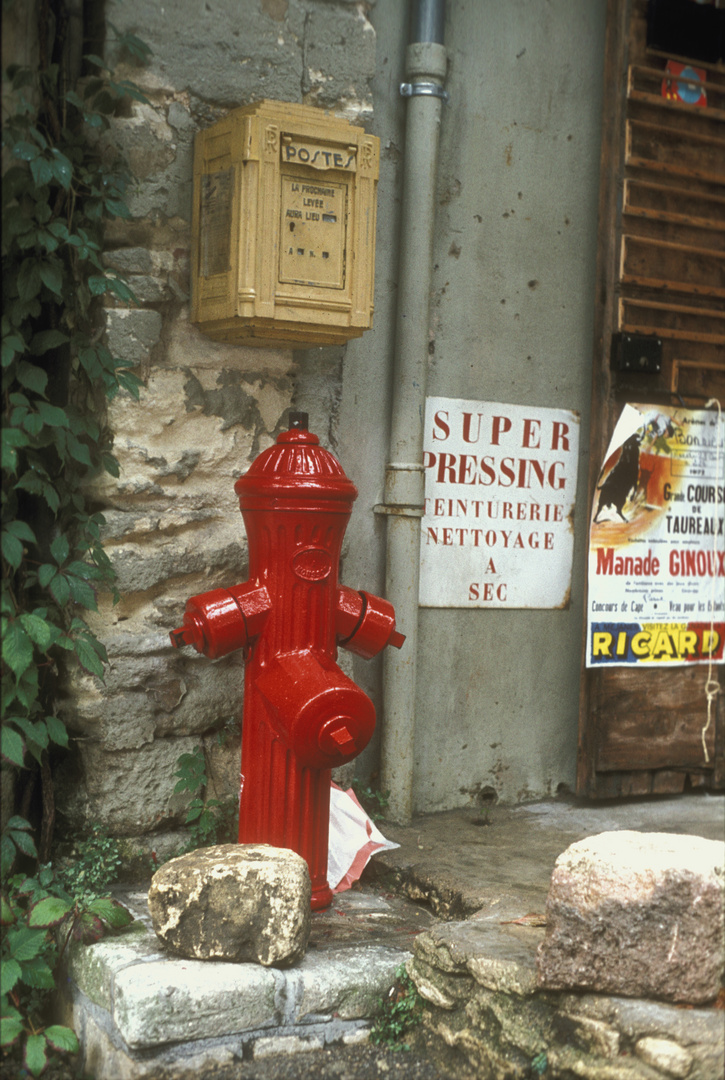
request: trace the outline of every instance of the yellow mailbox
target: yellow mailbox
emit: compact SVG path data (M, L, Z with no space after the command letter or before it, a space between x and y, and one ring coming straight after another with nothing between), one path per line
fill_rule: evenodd
M374 271L376 190L379 168L379 140L359 127L312 107L266 100L252 106L239 108L197 135L195 144L192 273L192 321L205 333L220 341L265 345L302 343L315 345L338 344L362 334L372 324Z

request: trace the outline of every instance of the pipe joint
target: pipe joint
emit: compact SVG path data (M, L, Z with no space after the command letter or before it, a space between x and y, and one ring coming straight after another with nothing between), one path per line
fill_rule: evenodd
M401 509L407 509L409 516L422 516L424 505L425 482L424 475L424 465L417 463L393 463L388 465L386 472L385 491L385 504L387 508Z
M409 44L406 49L406 76L410 82L435 82L441 85L447 75L447 52L444 45L432 42Z

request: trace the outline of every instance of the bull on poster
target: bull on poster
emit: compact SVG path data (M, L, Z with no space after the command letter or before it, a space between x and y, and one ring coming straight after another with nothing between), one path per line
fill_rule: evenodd
M427 399L424 450L425 482L425 508L421 534L420 605L430 607L507 608L553 608L569 606L573 548L573 522L578 456L579 416L567 410L436 397Z
M714 411L631 404L625 406L612 436L593 500L589 541L587 666L675 665L723 661L725 594L725 451L725 421Z

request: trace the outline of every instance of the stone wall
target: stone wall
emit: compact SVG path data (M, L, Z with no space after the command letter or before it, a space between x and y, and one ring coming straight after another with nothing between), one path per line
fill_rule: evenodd
M265 97L325 106L359 124L372 113L369 85L375 65L375 34L365 14L368 4L306 0L212 0L204 5L185 0L170 5L107 1L107 24L135 32L154 50L148 67L138 67L115 55L109 28L106 52L118 75L134 80L148 99L114 122L109 141L124 150L137 181L130 193L131 222L118 219L107 227L106 265L126 275L140 305L107 308L106 337L114 356L131 359L144 381L140 403L123 391L109 406L107 420L121 474L98 481L94 494L106 520L104 543L118 576L119 604L103 595L91 624L110 654L105 683L81 673L67 679L62 714L74 734L73 749L57 778L60 826L81 833L94 823L129 841L129 850L152 849L160 855L176 843L188 796L173 795L178 756L201 744L205 749L211 796L238 799L243 668L240 655L216 662L170 648L168 633L180 623L188 596L243 580L246 574L245 535L232 485L257 454L273 442L291 405L310 409L312 429L330 446L339 393L343 349L290 350L238 347L212 342L189 323L192 144L195 133L234 108Z
M602 994L542 991L537 983L535 953L545 930L520 919L520 907L501 902L481 911L466 922L452 922L418 935L408 970L425 1003L424 1022L429 1050L442 1067L463 1080L484 1076L494 1080L526 1080L544 1076L549 1080L669 1080L721 1080L724 1053L722 1011L715 1006L682 1008L662 1001Z

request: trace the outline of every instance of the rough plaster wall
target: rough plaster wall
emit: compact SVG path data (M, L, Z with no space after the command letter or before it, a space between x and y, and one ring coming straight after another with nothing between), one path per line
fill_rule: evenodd
M562 783L573 786L575 773L586 518L586 485L605 2L507 0L475 5L454 0L450 4L446 41L449 50L451 106L444 112L440 155L428 394L572 409L582 414L572 598L568 611L421 611L415 798L418 808L431 810L476 802L486 787L508 801L546 794Z
M193 136L230 109L266 97L320 105L361 123L372 113L369 82L374 70L375 34L366 16L369 4L305 0L177 0L173 4L107 0L106 17L122 30L132 29L154 49L150 65L143 69L118 61L110 40L106 49L118 73L139 83L150 104L135 103L129 116L115 120L110 140L124 149L139 183L130 194L131 222L115 221L107 229L107 265L127 274L141 307L106 310L107 339L114 355L131 358L145 383L139 404L122 392L109 407L108 420L122 476L99 481L94 492L106 517L105 544L117 573L121 601L115 608L106 596L91 624L108 649L110 662L105 685L89 675L76 677L65 687L63 711L78 740L59 778L58 805L62 819L76 830L98 821L115 835L132 838L128 851L140 846L163 851L163 836L185 819L185 796L174 796L176 759L204 740L213 795L237 796L243 669L240 655L212 663L190 650L172 651L167 634L180 623L188 596L245 579L247 542L232 485L254 457L274 441L291 404L310 409L313 427L327 446L333 444L332 425L339 401L343 349L283 350L238 347L214 343L190 326L188 305Z

